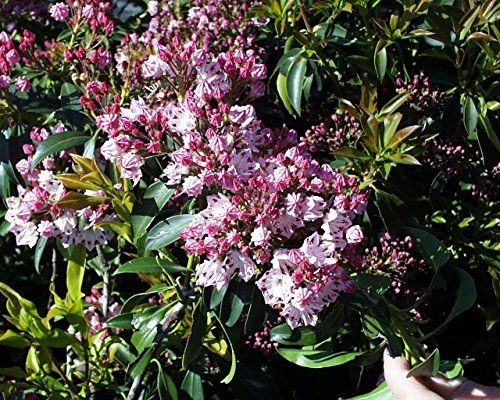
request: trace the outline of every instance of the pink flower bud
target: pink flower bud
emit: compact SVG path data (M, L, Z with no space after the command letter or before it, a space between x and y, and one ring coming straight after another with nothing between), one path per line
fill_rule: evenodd
M16 79L15 84L16 88L21 92L27 92L30 90L31 86L30 80L23 76Z

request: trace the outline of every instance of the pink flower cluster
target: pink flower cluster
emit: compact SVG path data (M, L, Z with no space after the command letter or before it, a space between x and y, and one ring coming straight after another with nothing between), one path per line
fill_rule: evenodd
M313 126L307 130L301 140L308 145L309 152L330 152L346 146L353 147L361 136L362 132L359 122L348 112L343 113L335 113L330 117L325 119L318 124Z
M351 222L355 216L363 212L367 202L367 193L359 190L357 180L336 172L329 165L317 163L307 152L304 144L298 144L296 132L285 129L272 130L264 127L250 101L264 94L265 66L257 62L253 51L229 51L216 56L200 48L193 41L174 46L158 44L141 68L144 76L157 81L166 80L173 92L162 99L134 99L128 108L119 105L119 101L107 105L97 119L97 125L110 135L100 150L104 158L120 166L122 177L131 179L136 185L142 177L141 166L145 157L166 155L170 161L164 172L170 183L180 185L184 194L195 197L206 193L208 205L195 222L181 234L187 252L206 257L197 272L197 284L223 288L234 274L247 281L258 276L271 259L274 267L261 278L258 285L264 293L269 291L269 283L280 270L294 285L287 288L291 295L279 301L277 296L264 294L267 303L280 308L288 323L295 328L300 324L315 325L320 310L344 291L352 291L353 287L340 264L347 261L352 250L363 238L362 230ZM100 83L90 83L87 87L88 95L84 103L93 104L105 94ZM294 262L278 262L276 257L286 259L292 251Z
M387 233L379 235L379 245L365 250L365 254L360 268L365 272L376 275L382 274L391 278L391 287L389 291L389 295L396 304L401 307L409 307L425 294L427 287L430 282L432 275L432 269L415 247L415 244L410 236L403 238L394 237ZM421 318L421 310L416 310L416 316Z
M94 335L100 332L104 329L106 329L101 338L104 338L110 334L102 315L102 311L105 299L101 290L96 287L92 287L90 296L85 296L85 301L90 305L84 311L90 325L90 335ZM110 298L108 301L108 319L118 315L120 313L122 305ZM114 328L112 331L116 334L118 334L124 330L120 328Z
M4 31L0 33L0 89L8 89L11 83L11 78L10 73L13 67L21 61L21 56L19 52L15 47L10 35ZM21 92L26 92L30 90L31 86L31 82L24 76L19 76L15 81L16 88Z
M432 88L430 82L429 77L422 72L414 75L408 82L400 77L396 79L396 93L410 92L410 95L408 99L408 103L411 108L424 115L430 112L434 112L443 104L446 93L438 89Z
M16 241L18 245L27 245L33 248L40 237L51 237L58 238L65 247L74 244L82 244L90 250L94 248L97 243L104 244L113 237L113 232L95 227L99 221L113 220L117 218L109 204L105 203L98 207L89 207L76 211L54 204L66 194L65 188L55 177L61 164L66 166L69 160L68 152L61 153L55 157L46 157L39 166L32 170L31 161L36 150L36 145L23 145L23 151L29 157L18 162L15 168L28 183L25 187L18 185L18 196L11 197L6 200L8 208L5 218L10 224L10 231L16 235ZM36 142L41 142L51 134L45 129L34 128L31 133L31 138ZM56 134L66 129L58 124L53 130L52 134ZM87 191L86 195L97 196L104 196L103 193Z
M164 152L169 154L172 161L166 172L172 182L179 183L182 175L187 175L190 170L202 171L211 168L214 149L233 148L241 135L250 137L260 124L254 124L255 110L250 106L233 106L229 103L244 97L246 101L263 95L265 87L262 81L266 74L265 66L257 63L252 53L240 51L223 53L216 57L198 48L192 43L188 43L178 50L171 46L159 46L155 55L151 55L143 67L145 75L169 81L177 94L176 99L166 103L162 102L155 108L142 98L132 100L128 108L122 107L117 103L105 107L104 112L97 119L97 124L110 135L101 149L101 154L121 167L122 177L132 179L136 185L142 176L141 169L144 157ZM91 98L99 96L100 85L91 83L87 88L90 94L81 101L90 108L95 104ZM198 193L201 186L191 178L186 184L186 192L191 195ZM213 101L217 106L212 106Z
M153 0L149 2L149 12L152 17L148 30L169 43L175 36L195 42L206 50L211 50L216 53L230 49L255 49L258 33L259 20L249 20L247 12L253 3L247 0L231 0L222 2L217 0L197 0L189 2L187 9L182 9L171 1L166 0L160 1Z

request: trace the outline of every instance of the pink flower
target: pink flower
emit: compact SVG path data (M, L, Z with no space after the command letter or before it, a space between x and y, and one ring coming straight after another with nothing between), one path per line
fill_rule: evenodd
M18 91L19 90L21 92L27 92L30 90L31 86L31 84L29 80L24 76L20 77L18 77L15 82L15 85Z
M187 195L195 197L201 194L203 186L200 178L192 176L190 176L185 179L183 186L183 189L186 193Z
M57 21L61 21L67 18L69 14L69 7L65 4L61 2L54 4L49 10L50 13L53 18Z
M228 254L225 260L225 266L230 270L234 271L238 271L238 275L247 283L256 273L256 268L255 264L249 256L243 253L238 251L232 250Z
M11 80L9 76L5 75L1 75L0 78L0 88L8 88L10 86Z
M122 177L132 179L134 185L138 183L142 175L141 169L140 169L144 162L141 156L137 154L133 153L125 153L121 160L122 173Z
M364 237L363 232L360 226L358 225L354 225L349 228L346 233L346 238L348 243L352 244L356 244L360 243L363 239Z
M0 44L5 45L10 43L11 42L11 38L9 34L7 32L3 31L0 34Z
M260 226L254 230L251 235L251 240L254 244L258 246L267 247L269 243L269 241L271 237L269 230L261 226Z
M111 160L113 161L117 159L124 151L121 146L118 145L118 141L115 139L108 139L103 145L100 150L102 156L107 160Z
M250 105L245 106L232 106L229 113L229 117L232 122L239 124L242 128L246 127L256 120L256 113L254 107Z
M151 55L148 59L142 66L142 71L145 77L150 78L158 78L162 76L168 69L168 65L164 61L160 60L157 56Z

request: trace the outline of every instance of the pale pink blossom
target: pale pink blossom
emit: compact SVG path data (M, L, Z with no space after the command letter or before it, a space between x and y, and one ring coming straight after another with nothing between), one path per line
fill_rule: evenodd
M193 176L189 176L184 180L183 189L187 195L195 197L201 194L203 186L200 178Z
M65 4L61 2L59 2L50 7L49 11L51 15L56 21L60 21L63 20L67 18L69 14L69 7Z
M353 244L357 244L363 241L364 237L363 232L360 226L359 225L356 225L349 227L346 232L346 238L348 243Z
M142 176L141 167L144 163L143 158L139 155L135 153L125 153L122 157L120 163L122 170L122 177L131 179L133 181L134 185L137 184Z
M0 75L0 88L7 88L9 87L11 82L11 78L9 76L5 75Z

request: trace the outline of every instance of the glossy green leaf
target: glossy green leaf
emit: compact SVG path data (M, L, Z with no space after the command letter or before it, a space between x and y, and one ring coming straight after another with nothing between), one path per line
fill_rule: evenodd
M285 348L278 348L277 350L280 355L287 360L302 367L313 368L326 368L341 365L353 360L362 353L358 352L345 352L333 353L329 351L319 350L308 350Z
M44 236L40 236L38 240L35 248L34 261L35 268L38 274L39 272L40 274L40 264L42 256L48 240L48 237Z
M287 323L285 323L280 325L273 327L270 332L270 337L275 341L280 344L287 345L300 345L304 346L311 345L317 343L315 330L311 327L300 327L293 330L290 327Z
M287 92L287 87L286 76L280 73L278 75L276 84L278 93L285 107L290 114L293 114L293 107L289 99Z
M204 400L204 394L201 376L194 372L188 369L181 385L181 391L188 395L191 400Z
M234 326L238 321L243 311L244 307L244 303L242 299L236 291L236 293L230 290L226 294L222 303L221 318L228 327Z
M186 271L186 268L179 265L173 263L167 260L153 257L141 257L129 261L119 267L113 274L116 275L126 273L162 273L166 272L171 273L177 273Z
M131 223L134 234L134 239L137 240L142 237L152 222L156 214L163 209L163 208L175 192L175 188L169 188L162 181L157 181L148 187L144 194L142 203L135 203L131 217Z
M426 338L431 337L441 331L452 319L472 307L475 303L477 296L476 287L473 279L470 274L464 270L456 268L455 271L459 280L458 288L455 292L455 300L452 308L445 321L436 329L426 335Z
M381 117L385 115L389 115L393 113L405 103L408 98L411 94L411 92L401 92L386 103L378 113L378 117Z
M81 210L88 207L99 207L103 203L110 199L106 197L96 196L89 196L82 193L74 192L69 192L61 198L56 204L74 210Z
M86 134L76 131L69 131L65 132L59 133L50 136L38 145L36 152L33 157L31 165L32 170L45 158L55 153L74 147L81 145L88 141L91 138Z
M71 253L67 268L67 277L66 281L68 292L69 297L74 301L78 299L83 295L81 292L81 286L82 286L85 269L86 259L86 248L81 245L74 245Z
M463 114L463 122L465 126L466 130L469 135L473 135L476 131L477 124L478 120L478 115L476 107L474 101L471 97L467 97L464 103L462 114Z
M374 56L374 64L376 73L379 80L382 81L384 77L386 72L387 62L387 52L385 47L379 48L379 45L377 45L377 49ZM379 44L381 43L380 41Z
M134 361L128 366L127 374L133 379L134 379L144 372L144 371L148 366L152 358L154 349L151 347L146 350Z
M234 349L234 346L228 333L224 323L222 322L218 316L214 312L214 316L218 322L220 326L223 331L229 345L231 352L231 363L230 370L226 376L221 382L221 383L228 384L232 381L236 373L236 369L237 361Z
M196 215L185 214L183 215L178 215L170 217L154 226L147 235L146 247L150 250L157 250L173 243L179 239L181 231L185 229L196 219Z
M1 334L0 339L0 346L3 346L17 348L24 348L30 346L30 341L20 334L9 329Z
M129 329L133 329L132 321L134 314L129 312L125 312L118 315L107 320L106 321L106 326L113 328Z
M440 357L439 350L436 348L426 360L419 364L415 366L408 372L407 377L408 378L416 376L423 376L430 377L435 376L438 372L440 364Z
M414 165L421 165L419 161L414 157L408 154L402 153L397 153L395 154L385 154L385 158L397 163L401 164Z
M266 320L267 316L266 311L266 307L261 291L254 288L252 299L244 327L244 333L247 335L253 334L261 330Z
M445 245L439 240L428 232L415 228L406 227L405 229L410 235L414 239L415 243L422 254L431 265L437 270L445 264L450 259L450 254Z
M392 393L386 382L385 381L375 389L369 393L351 398L347 400L398 400Z
M153 362L154 362L158 365L157 386L158 394L161 400L178 400L178 395L177 388L174 382L170 376L166 374L162 366L158 360L154 358Z
M200 298L193 312L193 321L190 334L182 358L182 368L187 369L190 364L196 360L202 348L204 339L207 332L207 314L201 298Z
M481 133L484 132L489 140L494 146L497 152L500 152L500 140L496 130L493 127L487 115L485 116L479 115L479 119L480 125L482 128L480 131Z
M307 59L300 58L294 63L293 63L286 77L286 81L287 93L290 103L295 110L300 116L301 113L301 108L302 90L304 82L305 74L307 67Z

